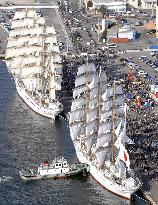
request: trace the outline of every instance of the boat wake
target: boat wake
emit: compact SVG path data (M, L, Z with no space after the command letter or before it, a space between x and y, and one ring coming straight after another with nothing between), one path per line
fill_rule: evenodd
M2 182L6 182L12 180L14 178L10 176L1 176L0 179L0 184Z

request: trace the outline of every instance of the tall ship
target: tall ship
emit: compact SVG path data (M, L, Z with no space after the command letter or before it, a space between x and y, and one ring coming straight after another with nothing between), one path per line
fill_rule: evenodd
M60 56L59 47L57 43L57 35L55 30L53 26L46 26L45 19L34 10L30 9L28 10L22 10L16 11L12 22L11 30L9 34L5 59L9 71L13 76L16 85L16 89L19 95L29 107L37 113L43 116L53 119L63 111L63 107L58 98L58 91L61 90L62 74L62 60Z
M92 62L91 64L86 64L79 66L75 82L75 87L73 91L73 99L69 119L70 133L76 152L78 160L82 163L85 163L89 165L91 174L102 186L115 194L128 199L140 188L141 184L139 180L135 175L133 171L130 167L129 155L125 147L126 135L126 104L124 104L124 97L122 87L123 86L114 82L110 85L107 81L106 71L96 67Z

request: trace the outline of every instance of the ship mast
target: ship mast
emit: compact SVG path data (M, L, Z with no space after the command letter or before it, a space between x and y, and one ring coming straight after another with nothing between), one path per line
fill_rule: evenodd
M42 47L43 45L42 58L42 69L43 67L42 73L42 77L41 75L42 79L42 95L44 95L45 89L45 76L44 78L45 72L45 40L43 37L43 43Z
M101 74L102 68L100 65L99 74L99 79L98 92L98 103L97 116L97 126L96 133L98 133L99 127L99 119L100 121L99 116L100 110L100 106L101 96L100 98L101 94L100 90L102 89L101 86Z
M85 102L84 111L84 117L83 115L84 125L86 129L87 123L87 116L88 102L88 91L89 93L88 88L88 54L87 56L87 60L85 66L85 72L86 84L85 89L84 93L85 91L84 98ZM82 141L82 137L80 137L81 142L80 140L81 145L83 145L81 141ZM86 136L86 131L85 134Z
M112 134L111 138L112 136L111 141L112 147L112 151L111 155L112 153L111 160L112 158L112 162L113 164L115 160L114 155L114 142L115 138L114 140L115 134L115 81L114 79L113 90L112 105Z

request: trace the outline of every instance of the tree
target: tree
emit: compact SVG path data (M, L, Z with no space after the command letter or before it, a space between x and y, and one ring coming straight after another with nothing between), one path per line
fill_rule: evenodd
M107 7L105 5L101 5L99 9L97 10L102 14L102 18L104 18L107 13Z

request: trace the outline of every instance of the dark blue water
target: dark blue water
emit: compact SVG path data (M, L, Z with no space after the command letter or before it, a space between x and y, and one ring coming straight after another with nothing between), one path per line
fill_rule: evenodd
M69 163L77 162L77 160L72 142L69 135L69 131L67 127L67 123L62 119L57 120L53 126L48 119L44 118L34 113L19 97L16 92L14 83L5 66L1 61L0 66L0 205L126 205L130 204L129 201L124 200L112 194L103 188L95 181L90 177L85 180L81 179L73 179L45 180L29 182L23 182L19 177L18 172L19 170L28 166L32 166L37 165L44 160L51 160L55 158L55 156L63 156L67 159ZM144 205L145 203L141 201L138 201L132 204ZM5 177L12 177L9 179Z

